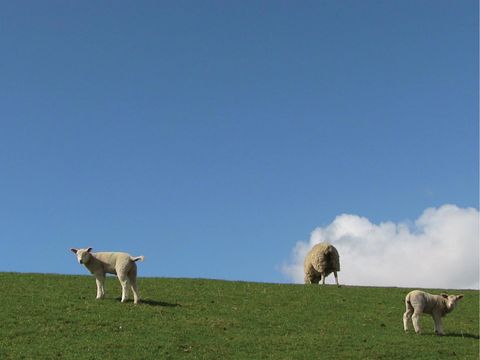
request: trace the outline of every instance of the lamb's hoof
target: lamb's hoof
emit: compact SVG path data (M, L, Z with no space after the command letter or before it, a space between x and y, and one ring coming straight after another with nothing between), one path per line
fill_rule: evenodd
M446 335L442 332L436 332L434 333L438 336L443 336Z

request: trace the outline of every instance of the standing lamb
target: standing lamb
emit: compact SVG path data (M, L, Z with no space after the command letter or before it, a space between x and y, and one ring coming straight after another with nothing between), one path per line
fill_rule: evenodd
M120 252L103 252L91 253L92 248L80 249L71 248L70 250L76 254L78 262L86 267L96 278L97 290L97 294L96 299L103 299L105 295L104 284L106 273L116 274L122 286L122 295L121 302L126 302L128 295L128 284L130 284L134 297L134 303L137 304L140 300L137 285L137 267L135 262L144 260L144 256L133 257L126 253Z
M434 328L436 335L444 335L441 319L443 317L454 309L458 300L463 299L463 295L450 295L444 294L438 295L434 295L418 290L414 290L407 294L405 299L406 311L403 316L404 330L408 332L408 320L411 318L416 333L420 334L421 331L419 323L419 318L422 313L430 314L435 322Z
M304 280L306 284L319 283L325 284L325 279L329 274L333 272L337 286L339 286L337 272L340 271L340 264L338 251L333 245L325 242L316 245L310 250L306 256L304 263L304 270L305 276Z

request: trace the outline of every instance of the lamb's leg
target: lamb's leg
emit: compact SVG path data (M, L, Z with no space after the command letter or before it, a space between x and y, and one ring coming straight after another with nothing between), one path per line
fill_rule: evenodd
M326 277L324 273L321 274L321 279L322 285L325 285L325 277Z
M403 316L404 331L407 332L408 330L408 323L411 318L414 311L412 306L407 302L406 303L406 310Z
M340 286L340 285L338 281L338 275L336 271L334 271L334 275L336 284L339 288Z
M105 275L103 274L95 274L97 289L97 294L96 299L103 299L105 295L104 284L105 279Z
M413 327L414 327L416 333L419 334L421 333L421 330L419 322L420 317L421 313L414 310L414 312L411 318L412 318Z
M127 300L128 296L128 279L126 274L121 272L117 272L117 275L121 285L122 289L122 295L121 302L125 302Z
M434 321L434 329L436 334L439 335L444 335L443 329L442 327L441 316L437 314L433 314L432 317Z
M136 268L133 268L128 274L128 278L130 283L134 298L134 303L137 304L138 304L140 300L140 296L139 296L136 278L137 277L137 273Z

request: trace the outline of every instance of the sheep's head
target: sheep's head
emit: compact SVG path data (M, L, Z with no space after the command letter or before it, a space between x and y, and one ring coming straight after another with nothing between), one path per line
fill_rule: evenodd
M443 293L443 294L440 295L446 300L446 305L448 310L451 311L454 309L458 301L462 299L463 297L463 295L448 295Z
M90 247L86 249L79 249L71 248L70 250L74 253L76 254L78 262L81 264L85 264L89 261L91 256L91 252L92 248Z

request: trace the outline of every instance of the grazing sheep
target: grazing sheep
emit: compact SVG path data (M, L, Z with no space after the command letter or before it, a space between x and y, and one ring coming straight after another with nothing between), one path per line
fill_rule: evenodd
M137 267L135 262L144 260L144 256L133 257L126 253L120 252L103 252L91 253L92 248L80 249L71 248L70 250L76 254L78 262L86 267L96 278L97 290L97 294L96 299L103 299L105 294L104 285L105 277L105 273L116 274L122 286L122 297L121 302L126 302L128 294L128 284L130 284L134 297L134 303L137 304L140 300L136 281L137 275Z
M458 300L463 299L463 295L450 295L444 294L438 295L434 295L418 290L414 290L407 294L405 299L406 311L403 316L404 330L408 332L408 321L411 317L416 334L420 334L421 331L419 323L419 318L422 313L430 314L435 322L434 328L437 335L444 335L441 319L443 317L454 309Z
M306 284L319 283L325 284L325 279L329 274L333 272L337 286L339 286L337 272L340 271L340 264L338 251L333 245L325 242L316 245L310 250L306 256L304 263L305 282Z

